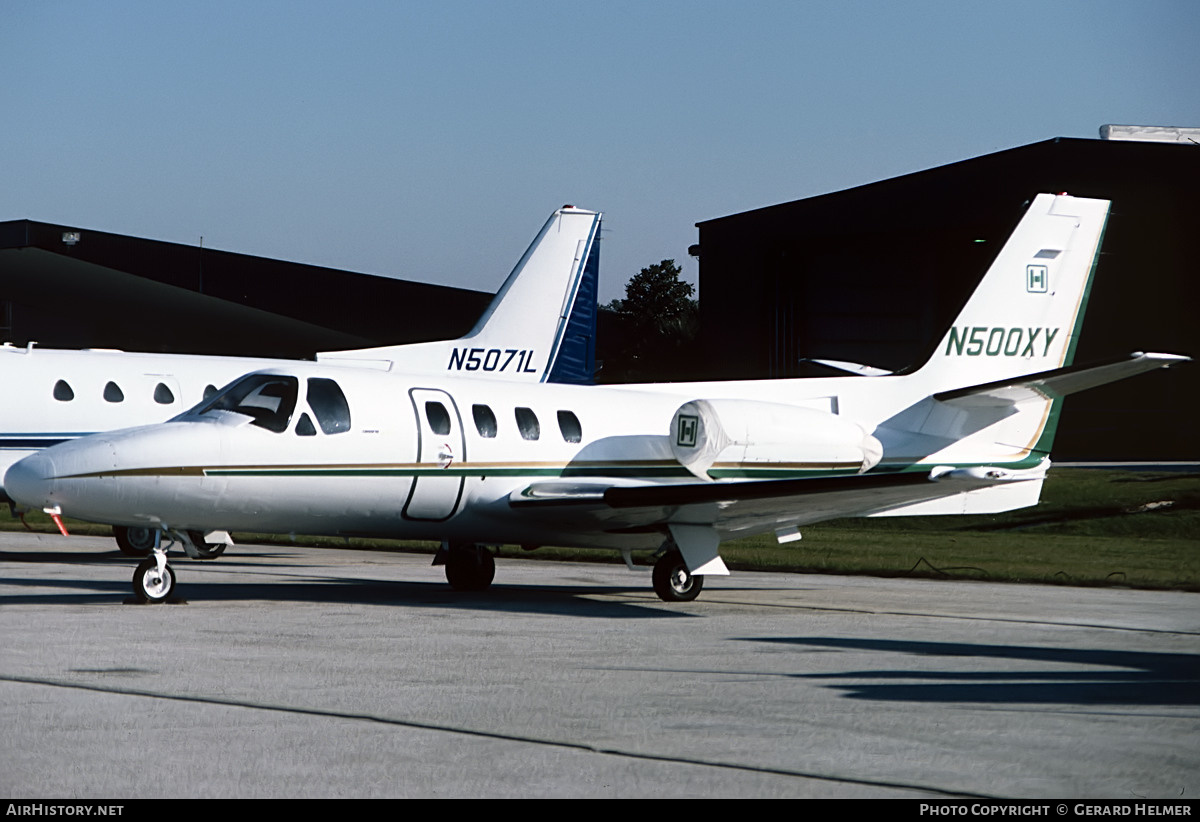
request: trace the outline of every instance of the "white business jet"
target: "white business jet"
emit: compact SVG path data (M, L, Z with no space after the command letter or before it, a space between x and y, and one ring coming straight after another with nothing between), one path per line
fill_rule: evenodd
M518 381L591 382L590 340L594 337L600 214L567 206L550 217L470 333L459 340L316 354L317 360L337 366L441 375L448 360L467 373L478 371L498 378ZM295 360L124 352L112 350L60 350L0 345L0 382L5 386L6 400L0 407L0 481L12 464L38 450L98 432L163 422L216 395L219 387L254 370L294 367ZM114 526L117 544L126 555L146 556L154 547L154 529L138 522ZM215 541L206 541L194 530L181 536L190 554L211 559L225 550L228 538L222 531ZM8 501L7 489L0 485L0 501Z
M773 531L784 542L799 538L799 526L836 517L998 512L1037 503L1064 395L1189 358L1148 353L1090 367L1072 366L1109 202L1044 194L1038 195L930 359L911 374L595 387L507 382L493 377L524 371L523 344L443 349L442 374L293 365L252 373L169 423L90 437L44 450L10 468L5 484L20 501L85 519L155 528L160 537L213 528L440 540L447 578L455 589L486 589L495 574L490 544L558 545L619 550L632 568L631 551L657 549L653 588L666 601L693 600L707 575L728 574L717 549L728 538ZM134 593L147 602L169 598L176 582L161 542L134 574Z

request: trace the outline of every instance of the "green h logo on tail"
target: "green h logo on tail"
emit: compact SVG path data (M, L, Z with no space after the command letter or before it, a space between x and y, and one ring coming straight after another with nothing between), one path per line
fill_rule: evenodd
M1033 293L1046 293L1048 290L1048 268L1044 265L1027 265L1026 270L1026 291Z

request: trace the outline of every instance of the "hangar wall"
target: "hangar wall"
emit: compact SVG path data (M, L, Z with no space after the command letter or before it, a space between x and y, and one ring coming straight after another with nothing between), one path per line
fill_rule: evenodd
M938 342L1036 193L1047 191L1112 200L1112 209L1075 362L1084 363L1144 350L1200 355L1200 287L1195 276L1200 259L1200 211L1195 206L1196 182L1200 180L1200 146L1057 138L856 188L699 223L701 348L715 379L829 375L831 371L804 361L805 357L848 360L895 370L920 363ZM1054 455L1057 460L1200 460L1200 434L1189 413L1200 401L1200 365L1189 364L1067 398Z

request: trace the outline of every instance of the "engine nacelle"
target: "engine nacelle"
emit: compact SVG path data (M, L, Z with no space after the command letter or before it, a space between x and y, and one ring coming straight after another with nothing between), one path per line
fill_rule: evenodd
M672 419L670 437L673 454L682 465L701 479L710 479L709 470L714 467L736 471L739 467L805 470L851 470L862 473L879 463L883 450L882 444L861 425L825 411L781 404L749 401L716 399L690 401L679 408Z

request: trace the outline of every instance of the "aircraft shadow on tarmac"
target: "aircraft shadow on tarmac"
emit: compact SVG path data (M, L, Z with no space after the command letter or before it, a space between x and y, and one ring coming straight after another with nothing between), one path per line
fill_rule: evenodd
M780 638L743 638L747 641L791 644L839 650L915 655L927 658L931 664L919 670L863 670L821 674L793 674L797 678L831 681L827 687L841 689L848 698L869 700L958 703L1094 705L1099 706L1192 706L1200 704L1200 655L1149 652L870 639L810 637ZM936 659L965 658L964 671L936 666ZM1017 670L1006 666L1013 661L1036 663L1031 669ZM1007 665L990 670L980 664L990 659ZM851 684L841 684L838 680L856 680Z
M219 560L220 571L247 571L240 582L213 582L192 576L177 586L179 599L158 607L169 607L173 604L262 601L285 603L338 603L383 606L439 607L448 609L570 615L574 617L625 618L676 618L696 615L664 609L651 592L646 603L589 599L593 595L616 596L649 594L649 581L638 578L627 586L611 585L584 586L493 584L488 591L475 593L453 591L441 578L441 569L431 569L431 582L330 576L313 570L310 563L289 562L288 554L282 554L269 564L242 562L227 556ZM42 589L39 593L3 597L4 604L111 604L133 599L129 580L134 566L117 552L82 555L70 552L0 553L0 561L111 566L116 570L109 579L49 577L0 578L5 587ZM307 572L293 580L267 579L256 581L255 576L276 574L291 569ZM197 564L172 562L178 575ZM258 560L272 555L259 552L254 555ZM43 589L56 589L60 593L49 593Z

